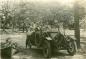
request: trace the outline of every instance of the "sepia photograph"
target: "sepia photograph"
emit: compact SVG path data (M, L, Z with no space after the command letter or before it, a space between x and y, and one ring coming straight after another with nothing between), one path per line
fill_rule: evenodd
M0 0L0 59L86 59L86 0Z

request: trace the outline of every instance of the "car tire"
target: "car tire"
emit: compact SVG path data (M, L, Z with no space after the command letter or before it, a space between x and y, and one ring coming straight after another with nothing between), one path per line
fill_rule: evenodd
M67 48L67 52L72 56L76 53L77 49L77 46L75 41L70 41L69 43L69 47Z
M28 46L31 50L31 44L30 39L27 38L26 41L26 49Z
M43 54L45 58L47 58L51 57L51 46L49 41L45 40L44 42L43 49Z

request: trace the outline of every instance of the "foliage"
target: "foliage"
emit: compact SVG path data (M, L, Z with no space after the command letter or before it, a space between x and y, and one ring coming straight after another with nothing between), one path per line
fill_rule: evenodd
M46 25L47 24L48 25L55 26L59 27L57 26L60 22L61 23L66 26L67 26L74 23L74 13L73 8L71 8L67 6L63 6L58 3L59 4L51 4L53 5L49 4L43 3L42 4L33 2L21 2L17 4L18 3L15 4L11 3L11 5L9 1L8 1L1 6L2 8L1 7L0 18L2 23L2 27L6 27L14 29L17 28L29 28L30 27L32 23L37 23L40 27L40 25L45 24ZM81 11L80 15L84 14L82 12ZM83 10L85 9L80 8ZM82 17L81 15L80 17Z

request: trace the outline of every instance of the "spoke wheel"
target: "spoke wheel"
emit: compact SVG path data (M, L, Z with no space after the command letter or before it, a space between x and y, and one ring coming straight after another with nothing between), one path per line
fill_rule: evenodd
M51 55L51 49L50 42L46 40L44 42L43 49L43 53L44 57L49 58Z
M75 54L77 49L76 42L74 41L70 42L69 41L69 46L67 50L70 55L74 55Z

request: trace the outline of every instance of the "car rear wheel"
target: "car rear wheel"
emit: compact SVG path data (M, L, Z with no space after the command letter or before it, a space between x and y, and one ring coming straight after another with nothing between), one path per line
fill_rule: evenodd
M77 48L76 42L74 41L70 42L69 41L69 46L67 50L69 54L73 56L76 52Z
M45 39L43 46L43 53L44 57L48 58L51 57L51 49L50 42L46 40Z
M26 40L26 49L28 46L31 50L31 44L30 40Z

